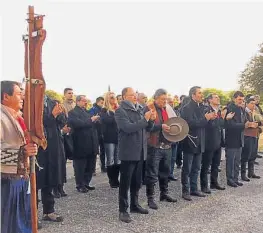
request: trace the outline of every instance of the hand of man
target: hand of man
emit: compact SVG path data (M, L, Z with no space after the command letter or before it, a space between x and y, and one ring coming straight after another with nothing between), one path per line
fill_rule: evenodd
M27 156L36 156L38 152L38 148L36 144L34 143L30 143L24 146L25 154Z
M152 111L150 110L146 112L144 116L147 122L148 122L151 117L152 113Z
M91 117L92 122L95 122L101 117L98 115L94 116Z
M247 128L251 127L251 122L247 121L245 124L245 128Z
M212 112L208 113L207 114L206 112L205 117L208 121L212 119L214 117L214 113Z
M258 127L258 123L256 122L251 122L251 123L250 127L253 128L257 128Z
M167 124L162 124L162 130L166 132L170 132L170 126L166 125Z
M236 112L231 112L227 114L226 119L226 120L230 120L234 117L235 113Z
M55 118L60 114L61 114L63 110L61 106L57 103L56 104L53 109L52 112L52 113Z
M63 133L66 134L70 132L71 130L71 128L66 125L62 128Z
M153 122L156 118L156 113L157 115L156 111L152 110L151 111L152 113L150 118Z

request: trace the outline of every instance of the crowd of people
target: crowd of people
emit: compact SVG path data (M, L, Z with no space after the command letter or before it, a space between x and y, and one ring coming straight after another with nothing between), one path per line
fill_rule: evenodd
M23 91L19 83L10 81L1 81L1 193L2 233L19 232L30 232L30 212L28 188L29 184L28 174L24 168L28 166L28 155L37 155L37 188L41 193L41 199L37 202L42 204L44 221L59 222L63 221L63 217L56 213L54 198L60 198L68 196L63 187L67 180L66 175L66 161L72 159L75 179L76 191L82 193L94 191L96 187L91 185L92 178L96 173L96 161L99 154L101 172L107 174L110 188L119 189L119 220L128 223L132 221L128 209L133 213L148 214L148 210L140 205L138 198L141 187L145 184L148 207L154 210L158 210L158 203L155 198L156 184L159 183L159 200L171 203L178 202L173 194L169 194L168 183L179 179L174 175L175 165L181 170L181 178L182 198L188 201L192 201L192 196L203 198L212 193L210 189L225 190L224 186L218 182L218 175L220 167L222 148L225 148L226 158L226 173L227 185L234 188L242 186L244 182L260 178L255 172L254 168L258 154L258 144L263 122L263 113L261 108L259 95L245 95L240 91L236 91L231 102L225 106L221 106L219 96L213 92L204 98L201 87L195 86L190 89L188 96L173 97L163 89L156 90L151 102L145 94L136 92L130 87L124 88L121 94L117 95L110 90L103 96L97 98L95 103L91 109L87 110L88 99L85 95L74 96L73 88L65 88L63 104L45 95L44 101L43 124L48 147L44 150L31 143L27 143L25 135L26 127L23 122ZM171 129L168 121L175 117L180 117L187 122L189 129L188 135L182 140L178 142L168 141L163 132L169 133ZM200 185L197 184L200 175Z

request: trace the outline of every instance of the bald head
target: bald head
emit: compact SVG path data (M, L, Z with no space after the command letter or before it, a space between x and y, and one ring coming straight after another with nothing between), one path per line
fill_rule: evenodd
M123 99L132 103L135 104L137 103L137 96L133 88L129 87L127 87L123 89L122 92Z

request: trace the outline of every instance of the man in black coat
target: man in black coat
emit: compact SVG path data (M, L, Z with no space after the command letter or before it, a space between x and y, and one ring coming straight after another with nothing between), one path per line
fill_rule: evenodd
M76 97L76 107L68 113L68 123L72 129L72 135L74 148L73 159L73 164L74 168L76 185L77 191L84 193L88 192L88 190L93 190L96 188L89 185L92 178L93 169L96 162L96 157L98 153L98 139L96 130L95 126L95 122L99 119L99 116L91 116L86 109L87 103L87 99L85 95L80 95Z
M44 101L44 106L43 119L44 129L47 141L47 146L46 150L39 148L39 152L37 158L39 166L36 167L37 185L37 190L41 189L41 199L43 206L43 220L48 221L60 222L64 219L55 213L54 204L55 204L54 197L52 193L53 188L60 186L62 186L65 180L65 157L63 141L61 131L59 118L62 113L62 109L60 105L55 101L50 99L49 97L45 96Z
M226 158L226 170L227 184L232 187L236 187L244 185L238 181L239 172L239 168L241 160L242 147L244 147L244 129L250 127L253 123L247 121L245 113L242 107L244 103L244 95L241 91L236 91L233 96L233 102L227 107L227 111L225 121L225 136Z
M184 157L183 158L183 163L181 179L182 187L182 197L186 200L191 201L192 199L190 195L201 197L205 197L205 195L199 191L198 192L197 182L201 165L202 154L205 150L205 128L208 121L216 118L216 114L214 112L210 113L205 113L205 108L203 104L203 95L200 87L195 86L190 89L189 94L191 99L189 103L185 105L181 111L181 117L186 120L189 126L189 136L184 139L182 143ZM190 179L190 186L189 183L189 177Z
M97 131L99 147L101 167L101 171L104 172L106 172L106 158L104 144L103 136L102 131L102 126L100 120L100 119L96 121L95 126ZM93 107L88 111L92 116L96 116L98 115L100 116L104 102L104 98L103 97L99 97L96 99L96 103L94 103Z
M128 223L132 221L127 211L128 207L128 191L130 188L130 211L135 213L148 214L148 210L144 209L139 205L138 198L139 193L142 183L142 165L147 156L147 147L146 128L151 124L150 119L153 114L152 111L147 111L144 115L138 105L135 91L131 88L124 88L122 92L123 100L120 106L115 113L115 117L119 132L119 141L118 145L119 153L119 159L121 160L120 175L119 200L119 219L124 222Z
M210 188L213 189L224 190L225 188L220 186L218 182L218 172L221 159L221 145L223 133L222 131L224 124L224 120L222 116L221 117L221 112L219 108L220 104L220 97L216 94L210 94L207 98L209 105L206 110L206 112L215 112L218 116L213 120L209 121L206 126L205 136L206 140L205 145L205 151L202 156L202 163L200 176L201 188L202 192L209 194L211 194L211 190L209 189L208 182L208 171L211 164Z

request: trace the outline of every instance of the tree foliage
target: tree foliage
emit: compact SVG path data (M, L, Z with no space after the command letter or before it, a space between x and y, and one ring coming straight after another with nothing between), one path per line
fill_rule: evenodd
M241 90L249 91L250 92L256 94L260 94L262 98L263 96L263 42L259 47L259 49L255 56L251 58L251 59L246 66L246 68L241 72L239 82Z
M59 101L61 104L63 101L63 95L56 92L52 90L46 90L45 94L52 99Z
M214 88L206 88L204 89L203 90L203 94L205 98L210 94L214 94L213 93L218 95L220 99L220 101L222 105L226 105L231 99L231 95L228 94L230 93Z

